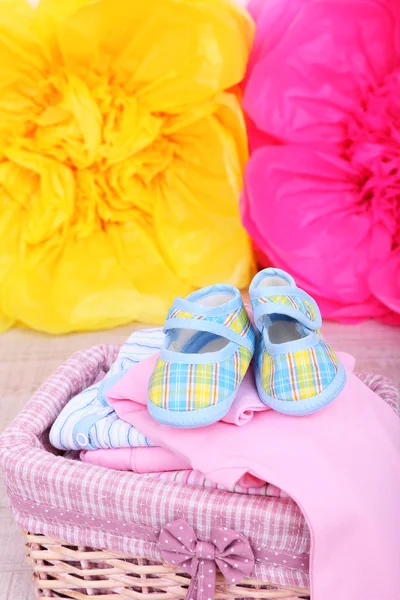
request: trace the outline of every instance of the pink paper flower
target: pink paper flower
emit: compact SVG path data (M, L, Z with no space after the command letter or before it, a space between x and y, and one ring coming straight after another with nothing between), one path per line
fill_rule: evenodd
M252 155L248 165L242 204L243 221L260 252L264 262L286 269L316 298L325 317L346 321L355 321L373 317L386 322L400 324L400 3L395 0L252 0L249 7L257 23L257 34L250 62L244 98L244 106L249 119L249 135Z

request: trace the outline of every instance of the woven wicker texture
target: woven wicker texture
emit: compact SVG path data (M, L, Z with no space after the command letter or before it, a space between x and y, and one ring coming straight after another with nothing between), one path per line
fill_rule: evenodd
M143 327L130 325L108 331L92 332L51 338L34 332L17 329L2 334L0 344L0 390L1 394L0 431L4 429L24 406L31 395L50 374L75 351L100 343L123 343L133 329ZM400 328L389 327L371 320L360 324L351 326L328 322L324 324L323 330L326 337L336 350L346 351L357 357L357 371L379 373L388 377L400 388ZM34 596L31 578L31 568L24 559L22 539L9 512L9 504L0 474L0 600L33 600ZM47 588L39 597L58 597ZM55 575L43 569L43 563L41 576L45 580ZM86 598L95 595L93 591L79 597ZM168 596L163 592L158 598L168 600ZM249 591L245 597L254 597ZM36 569L41 565L33 563ZM54 566L49 561L49 569ZM114 593L108 590L109 597ZM76 595L68 597L80 598Z
M189 577L171 567L150 561L102 550L68 545L48 537L25 534L27 558L33 569L35 586L38 600L43 600L49 597L82 600L96 596L101 596L102 600L142 599L151 600L176 600L185 598L189 581ZM236 585L227 584L222 575L218 573L215 600L237 599L246 600L251 598L264 599L285 599L290 600L309 599L309 590L280 587L253 579L246 579Z

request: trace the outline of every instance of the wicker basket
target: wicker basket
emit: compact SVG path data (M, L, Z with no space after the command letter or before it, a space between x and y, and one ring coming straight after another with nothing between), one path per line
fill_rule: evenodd
M99 595L105 600L136 599L169 600L186 598L191 579L188 574L173 566L164 564L160 547L160 531L180 519L189 525L199 540L209 540L210 532L215 527L245 538L254 552L254 567L249 578L229 584L219 571L208 571L216 576L215 599L283 598L297 600L310 597L308 586L309 529L299 508L289 497L248 496L172 482L168 483L149 477L103 469L61 457L49 446L48 431L56 417L71 397L89 386L101 371L108 371L118 352L119 346L99 346L76 354L57 370L38 391L0 440L0 459L11 507L18 526L25 531L27 558L33 570L37 598L72 598L79 600ZM387 379L365 375L364 381L398 411L399 407L399 394ZM296 561L296 567L289 568L287 557ZM270 553L270 558L265 557L264 552Z
M51 597L81 600L100 595L105 600L137 599L166 600L185 599L187 591L189 578L185 573L177 571L170 566L143 559L104 550L73 546L44 536L25 534L27 558L33 569L35 589L39 600ZM228 598L246 600L251 598L264 599L282 599L297 600L311 597L308 590L276 586L253 579L246 579L236 585L227 584L222 575L217 574L215 599L223 600Z

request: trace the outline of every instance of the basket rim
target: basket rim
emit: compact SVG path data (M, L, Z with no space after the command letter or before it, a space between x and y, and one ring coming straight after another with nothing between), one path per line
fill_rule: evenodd
M164 502L157 526L152 528L158 531L171 519L161 514L181 510L189 517L190 523L199 533L216 514L219 520L216 524L241 531L247 527L246 514L265 515L257 531L250 532L252 544L270 548L265 542L268 534L267 522L276 514L286 515L296 529L300 544L307 544L309 533L300 509L291 498L280 498L233 494L229 491L191 486L177 482L167 482L127 472L110 471L104 468L75 461L68 461L45 450L40 438L50 426L61 407L75 394L89 386L101 371L109 369L120 347L116 345L98 345L88 349L77 352L55 371L38 390L0 439L0 459L4 470L7 489L18 525L42 533L68 540L71 544L80 541L84 545L105 547L117 550L128 549L128 553L158 559L160 555L153 534L143 529L132 536L134 527L145 528L148 523L141 512L135 511L133 499L162 497ZM61 512L64 518L67 510L71 510L83 520L95 517L104 518L104 507L96 506L96 495L106 487L113 487L112 506L116 519L106 518L107 523L96 530L88 524L84 534L70 521L59 524ZM107 527L122 522L129 523L130 535L121 535L117 530L109 531ZM308 582L307 571L295 573L296 581ZM229 505L229 511L221 515L221 507ZM197 514L193 513L193 506L204 508ZM98 544L91 543L91 535L96 537ZM69 497L62 496L67 485ZM262 566L258 565L257 572L261 574ZM125 518L127 512L135 518ZM292 551L301 554L299 547ZM236 521L240 526L231 527ZM52 515L51 509L59 513ZM164 498L168 494L168 503Z

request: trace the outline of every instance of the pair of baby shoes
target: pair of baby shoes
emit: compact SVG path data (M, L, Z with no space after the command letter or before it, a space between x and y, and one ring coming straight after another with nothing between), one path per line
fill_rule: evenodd
M345 383L345 370L319 331L322 323L320 312L313 298L297 287L293 278L280 269L269 268L259 272L254 278L249 289L255 329L252 324L238 289L230 285L213 285L192 293L185 299L177 298L168 313L164 328L166 335L164 344L149 384L148 409L153 418L164 424L185 428L206 426L220 420L228 413L252 359L258 393L261 400L274 410L291 415L305 415L313 413L328 404L339 394Z

